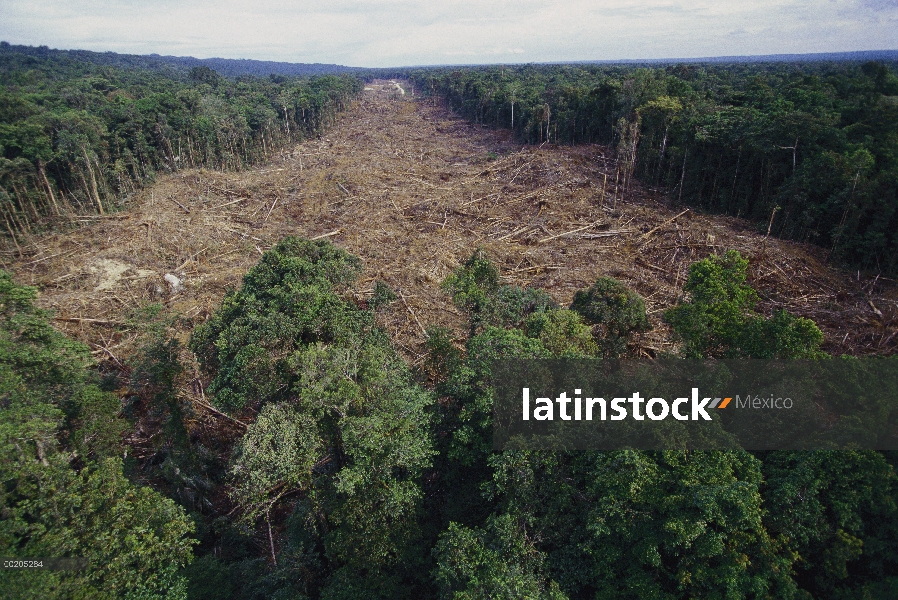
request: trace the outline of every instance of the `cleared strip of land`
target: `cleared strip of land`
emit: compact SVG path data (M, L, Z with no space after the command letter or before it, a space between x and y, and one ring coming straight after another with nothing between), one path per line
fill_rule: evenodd
M423 356L424 328L433 324L454 327L462 337L464 319L438 286L444 277L480 245L497 264L508 282L545 288L560 303L569 303L574 293L602 275L614 276L643 295L655 329L641 340L646 355L671 347L660 313L678 300L691 262L733 247L751 259L751 284L761 292L764 312L780 308L814 319L826 334L825 350L837 354L891 354L898 348L898 290L891 280L842 272L824 264L825 250L766 237L738 219L696 214L635 183L627 190L616 188L614 152L602 146L520 146L503 133L476 127L447 112L439 102L414 98L409 86L380 81L368 85L362 97L326 136L288 149L268 164L248 171L228 173L192 170L161 177L157 184L131 197L125 212L89 219L77 230L34 238L20 257L8 252L0 265L12 270L20 282L41 287L41 305L56 310L58 326L94 344L101 357L119 346L126 352L133 333L116 326L141 304L160 301L186 317L179 326L185 335L214 310L228 287L239 287L241 277L266 249L288 234L325 238L361 257L367 267L354 293L363 302L378 278L403 294L379 319L407 357L414 361ZM163 276L175 274L182 283L177 294Z

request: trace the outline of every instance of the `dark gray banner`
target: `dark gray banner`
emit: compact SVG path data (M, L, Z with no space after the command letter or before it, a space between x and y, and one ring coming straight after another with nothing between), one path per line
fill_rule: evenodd
M559 360L506 359L494 362L492 373L494 397L494 449L533 448L580 450L609 450L625 448L657 450L742 448L746 450L811 449L859 449L898 450L898 358L846 359L814 360L728 360L706 361L670 359L651 361Z

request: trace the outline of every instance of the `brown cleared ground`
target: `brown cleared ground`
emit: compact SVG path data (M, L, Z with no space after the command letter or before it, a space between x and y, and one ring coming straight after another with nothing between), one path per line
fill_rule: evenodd
M411 362L422 358L423 328L435 324L454 327L462 337L464 319L438 286L445 276L480 245L498 265L507 282L544 288L562 305L601 275L613 275L643 295L655 330L641 339L645 354L672 348L660 313L678 300L691 262L733 247L751 259L751 283L761 292L764 313L781 307L816 320L826 334L825 350L835 354L893 354L898 346L898 292L894 281L841 271L824 265L825 250L763 237L741 220L688 212L671 221L683 208L670 206L662 194L633 185L627 194L615 192L613 152L601 146L520 146L505 132L477 128L446 111L440 104L399 93L394 82L375 82L325 137L290 148L264 166L241 172L185 171L161 177L158 183L134 196L125 211L105 218L83 217L80 229L33 239L22 253L5 252L0 260L21 282L41 288L40 306L55 309L58 327L92 344L99 359L128 356L135 333L117 324L141 304L158 301L186 317L179 326L184 336L214 310L228 287L235 287L264 250L286 235L324 236L362 259L367 267L356 288L356 299L364 300L379 277L404 296L379 318ZM185 281L176 295L162 277L169 272Z

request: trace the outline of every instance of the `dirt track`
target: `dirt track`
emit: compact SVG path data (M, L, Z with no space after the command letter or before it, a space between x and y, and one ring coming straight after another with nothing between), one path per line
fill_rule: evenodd
M658 193L635 186L626 194L614 189L615 165L611 150L598 146L520 146L506 133L478 128L450 114L441 105L400 93L393 82L376 82L325 137L292 147L264 166L236 173L188 170L161 177L158 183L131 198L125 211L104 218L85 217L79 230L32 239L24 258L2 258L20 282L40 286L42 306L55 309L59 326L93 344L99 357L127 356L134 333L119 325L136 307L154 300L185 316L180 329L185 334L214 310L228 286L235 287L264 250L286 235L324 236L362 258L367 267L355 291L360 302L379 277L404 295L380 319L410 360L421 358L424 326L439 324L463 331L463 318L438 286L447 273L481 245L496 262L508 282L545 288L562 304L602 274L619 278L644 296L655 330L642 338L646 354L670 346L660 312L676 302L692 261L734 247L752 259L752 283L761 291L765 313L781 307L816 320L826 334L825 348L831 353L890 354L898 350L898 294L895 282L862 274L855 277L823 265L824 250L762 237L740 220L682 212ZM183 280L183 288L174 295L163 276L170 272Z

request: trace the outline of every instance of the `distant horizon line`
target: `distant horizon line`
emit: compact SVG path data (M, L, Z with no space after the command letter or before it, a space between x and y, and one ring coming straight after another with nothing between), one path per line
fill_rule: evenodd
M885 57L890 60L898 60L898 49L880 49L872 50L820 52L808 53L788 53L753 55L734 55L695 57L663 58L582 59L574 60L479 63L454 63L409 65L386 67L350 67L355 68L384 69L458 67L491 66L507 65L512 66L537 65L596 64L640 64L699 63L714 62L718 63L731 62L785 62L799 59L813 61L846 60L870 58L878 56ZM234 59L196 59L200 60L236 60Z
M45 48L50 51L65 52L83 52L97 54L143 57L161 59L185 59L203 62L216 61L225 61L285 65L302 65L336 67L349 70L377 70L423 68L469 67L544 65L633 64L733 63L791 62L796 61L819 62L830 61L873 60L877 59L898 60L898 49L888 49L795 53L751 54L692 57L641 58L593 59L580 59L549 61L500 62L482 63L441 63L397 65L382 67L369 67L346 65L338 63L304 62L281 60L218 57L200 58L190 55L161 54L157 53L137 54L123 52L90 50L81 48L51 48L46 45L36 45L14 44L0 40L0 46L38 49Z

